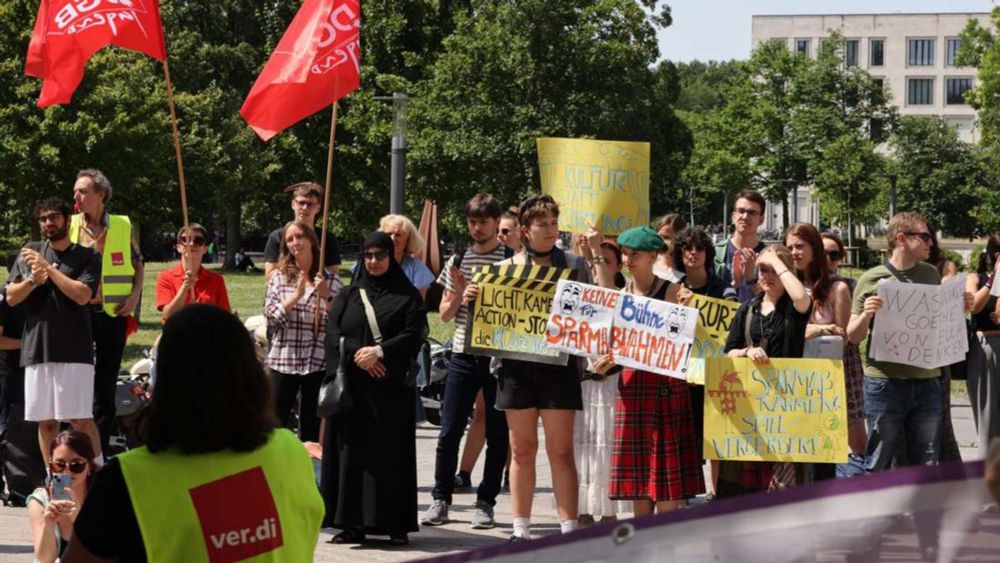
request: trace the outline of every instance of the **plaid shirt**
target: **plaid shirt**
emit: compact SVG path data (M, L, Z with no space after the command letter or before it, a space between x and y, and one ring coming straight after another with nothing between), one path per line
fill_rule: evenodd
M303 295L290 311L286 312L283 302L295 294L296 282L287 283L282 272L276 271L269 282L265 299L264 312L269 327L273 332L270 341L270 347L266 361L269 368L282 373L302 375L325 370L326 366L324 341L328 306L324 303L321 309L320 327L318 332L313 332L317 295L314 287L307 287ZM338 278L326 272L326 281L334 297L343 286Z

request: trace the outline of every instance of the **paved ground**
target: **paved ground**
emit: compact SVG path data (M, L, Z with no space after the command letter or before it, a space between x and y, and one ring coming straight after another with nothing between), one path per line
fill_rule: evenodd
M327 542L334 532L326 529L322 532L315 556L316 561L350 561L357 563L368 561L398 561L418 559L449 552L473 549L503 542L510 533L511 518L509 496L502 493L496 508L497 520L501 523L496 529L485 531L471 530L468 525L475 497L471 491L456 494L451 516L457 522L438 528L422 528L421 532L410 536L412 544L407 548L402 549L375 542L364 547L334 545ZM24 509L0 508L0 562L32 562L28 523ZM549 469L543 455L539 457L538 488L533 517L533 531L539 534L558 533L558 525L551 494ZM417 441L420 510L425 509L430 500L430 487L433 477L437 428L428 425L418 429ZM952 418L963 458L967 460L976 459L974 424L967 397L953 396ZM482 456L475 472L481 471ZM540 450L545 451L542 443Z

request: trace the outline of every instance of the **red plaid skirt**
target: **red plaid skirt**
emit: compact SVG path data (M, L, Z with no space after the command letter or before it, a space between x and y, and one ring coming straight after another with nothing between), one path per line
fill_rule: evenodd
M640 500L667 501L691 498L705 491L698 440L687 383L678 379L642 371L625 369L619 381L615 420L615 439L612 454L612 464L609 497L615 500Z

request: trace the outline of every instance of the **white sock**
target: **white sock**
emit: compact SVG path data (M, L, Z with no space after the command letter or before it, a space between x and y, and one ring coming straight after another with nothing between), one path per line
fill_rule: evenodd
M560 523L561 533L565 534L573 531L579 528L578 519L572 519L568 520L562 521Z
M520 537L526 539L530 539L530 518L514 517L512 521L513 527L513 536Z

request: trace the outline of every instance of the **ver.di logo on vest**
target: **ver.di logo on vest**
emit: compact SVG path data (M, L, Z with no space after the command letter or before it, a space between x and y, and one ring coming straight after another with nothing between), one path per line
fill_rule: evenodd
M283 545L281 523L273 497L261 466L192 488L189 492L199 519L206 548L211 563L229 563L242 560L275 550Z

